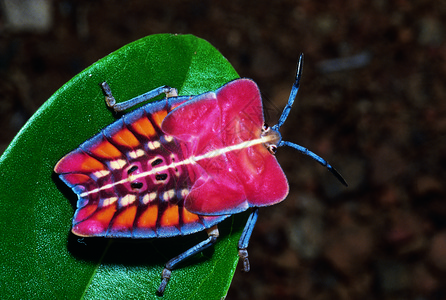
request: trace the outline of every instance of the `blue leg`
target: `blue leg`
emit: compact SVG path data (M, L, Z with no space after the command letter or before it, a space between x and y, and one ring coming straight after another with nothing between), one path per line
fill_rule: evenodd
M102 90L105 95L105 99L107 106L111 108L116 112L120 112L139 104L155 97L162 94L166 94L166 97L174 97L178 96L177 89L166 86L163 86L155 89L131 99L120 103L116 103L116 101L112 94L111 90L107 82L103 82L101 85Z
M249 217L241 236L238 244L239 252L239 256L243 262L243 271L247 272L250 270L250 266L248 257L248 253L247 249L251 235L255 226L258 217L258 213L259 209L254 207Z
M219 231L216 225L207 230L208 238L200 243L189 249L176 257L172 259L167 262L163 271L162 272L162 281L157 291L161 295L163 294L167 284L171 276L171 272L175 267L178 263L204 250L215 243L219 235Z

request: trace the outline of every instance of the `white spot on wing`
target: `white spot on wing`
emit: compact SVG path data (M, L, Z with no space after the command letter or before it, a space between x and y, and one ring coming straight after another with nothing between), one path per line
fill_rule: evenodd
M109 162L110 168L114 169L114 170L118 169L122 169L125 165L126 164L125 160L121 159L116 159L118 160L111 161Z
M128 153L129 156L134 159L138 158L144 155L145 153L145 151L141 149L137 149L139 150L132 151Z
M97 171L92 174L92 175L97 179L107 176L110 172L111 171L105 170L99 170L101 171Z
M149 146L147 147L151 150L154 150L160 147L161 145L159 141L149 141L147 145Z
M174 197L175 195L175 190L171 189L172 190L169 190L165 192L164 192L162 197L164 201L168 201Z
M118 197L109 197L111 198L107 198L102 201L102 205L103 207L108 206L112 204L118 200Z
M188 195L189 191L188 189L182 189L181 192L181 197L184 198Z
M137 156L140 157L144 155L145 153L146 152L142 149L138 149L137 151L136 149Z
M170 135L164 135L164 140L167 142L171 142L173 139L174 138Z
M132 194L127 194L127 195L121 198L120 203L121 206L127 206L131 204L136 201L136 196Z
M142 200L143 204L147 204L155 200L157 196L157 193L155 192L151 192L153 193L149 193L145 195L144 196Z

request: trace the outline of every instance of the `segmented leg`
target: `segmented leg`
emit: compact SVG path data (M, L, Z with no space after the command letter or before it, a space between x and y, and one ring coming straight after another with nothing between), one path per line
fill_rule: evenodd
M243 271L248 272L249 272L250 268L247 249L251 235L255 226L258 216L258 208L254 208L251 213L248 219L241 236L238 244L239 252L239 256L243 263Z
M204 250L215 243L219 235L219 231L218 230L217 225L207 229L208 238L174 258L168 261L165 266L164 270L162 272L162 281L157 291L161 295L163 294L167 284L171 276L171 272L175 267L179 263L184 260Z
M105 96L105 100L108 107L112 108L116 112L120 112L139 104L146 101L158 96L164 93L168 97L177 97L178 93L176 89L168 86L162 86L148 92L126 101L117 104L115 99L112 94L111 90L107 82L101 83L101 87Z

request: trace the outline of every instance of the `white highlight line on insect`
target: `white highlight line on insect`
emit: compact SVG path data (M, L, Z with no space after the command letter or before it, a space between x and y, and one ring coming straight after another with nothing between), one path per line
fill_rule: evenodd
M95 193L111 188L116 185L127 183L137 179L152 175L171 169L175 168L179 166L184 166L190 164L194 164L198 161L209 158L215 157L232 151L244 149L252 146L265 143L273 138L267 137L263 137L257 139L246 141L241 143L210 151L202 155L196 156L192 156L182 161L169 164L169 165L160 166L149 171L134 175L116 182L104 185L100 187L80 194L81 199L82 198Z

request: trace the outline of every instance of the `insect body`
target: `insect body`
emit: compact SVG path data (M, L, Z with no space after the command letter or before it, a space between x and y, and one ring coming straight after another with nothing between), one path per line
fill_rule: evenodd
M231 215L251 208L252 211L239 242L239 254L242 259L245 271L249 271L247 246L258 215L258 208L278 203L285 199L289 189L287 180L274 155L277 147L284 145L292 147L316 160L329 169L342 183L346 184L337 171L324 160L307 149L293 143L282 141L279 129L286 119L298 90L303 56L300 57L296 79L288 103L277 125L270 128L264 125L261 97L256 84L251 79L237 79L226 84L214 92L209 92L196 96L178 96L175 89L164 86L117 105L107 82L102 84L108 106L117 111L121 111L161 94L166 94L166 99L147 104L123 116L61 159L54 168L59 177L78 195L77 209L73 219L72 233L81 236L123 237L138 238L172 237L206 230L209 238L169 261L162 273L162 282L157 293L163 293L173 270L178 263L214 244L218 236L217 224Z

